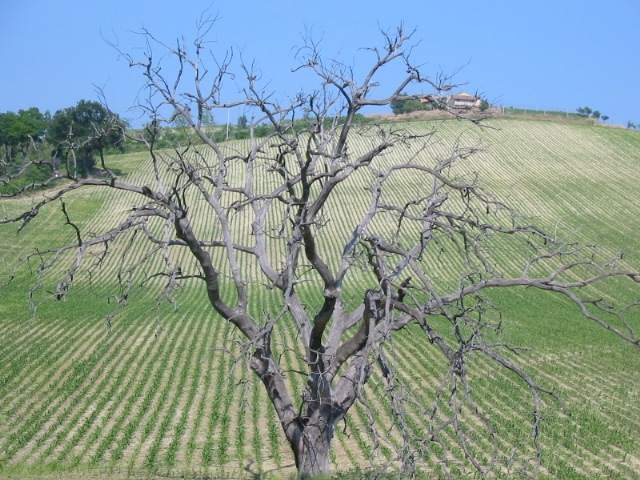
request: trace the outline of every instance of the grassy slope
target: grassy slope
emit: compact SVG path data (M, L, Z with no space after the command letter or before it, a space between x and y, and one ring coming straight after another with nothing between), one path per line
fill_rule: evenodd
M230 334L220 322L213 322L201 291L188 285L178 296L179 311L139 296L122 312L104 300L112 270L82 283L65 303L41 302L35 317L30 316L25 292L34 279L22 268L13 283L3 289L0 322L0 474L96 470L208 471L252 462L251 470L284 467L291 461L261 387L251 382L235 386L229 380L229 367L217 347ZM496 295L494 300L508 312L505 335L511 341L534 348L522 360L543 384L557 391L563 401L560 412L550 400L546 405L543 435L545 474L555 478L632 477L640 468L640 356L594 326L578 318L573 309L554 297L522 292L514 296ZM448 144L464 130L465 142L481 141L488 146L474 161L488 186L539 222L584 242L598 242L612 251L627 250L629 262L640 266L640 201L640 134L591 126L508 120L495 123L501 129L479 132L453 121L440 123L441 140L432 151L444 153ZM490 416L502 438L498 443L503 473L510 477L530 468L531 445L527 394L509 377L478 360L473 366L478 407ZM0 257L3 281L19 258L34 248L72 238L72 229L60 227L60 213L52 208L17 238L13 228L0 228ZM427 405L443 364L415 331L398 337L400 361L410 366L406 376L415 376L417 405L411 407L413 429L424 414L419 405ZM359 406L347 419L348 434L339 434L333 456L336 467L343 470L368 463L367 410ZM69 204L75 220L90 229L111 222L130 200L96 191L75 194ZM424 470L462 475L470 471L449 435L424 458ZM335 204L337 218L346 219L343 226L333 226L324 237L325 247L347 234L349 215L367 200L353 190L343 192L343 201ZM114 157L117 167L142 180L147 174L140 154ZM368 392L373 414L383 420L390 414L375 381ZM470 424L474 450L490 453L491 440L476 425ZM518 254L506 246L497 255L504 265L518 264ZM268 294L258 290L253 309L273 309ZM0 205L0 215L33 201L33 197ZM296 357L283 348L285 364L295 368ZM293 331L283 330L284 345L293 345ZM406 179L397 191L422 187ZM602 293L628 298L629 292L623 289ZM292 386L300 388L305 379L290 375ZM108 330L104 316L115 313ZM240 381L244 374L236 369L231 374ZM398 441L397 435L390 435L387 445ZM449 459L444 467L435 457Z

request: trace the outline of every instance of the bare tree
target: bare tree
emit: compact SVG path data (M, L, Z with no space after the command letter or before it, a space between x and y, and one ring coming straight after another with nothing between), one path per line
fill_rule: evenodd
M99 269L110 260L111 245L124 238L121 249L131 248L132 238L149 246L143 260L130 268L140 268L156 254L164 257L163 270L147 273L149 277L166 279L166 292L185 279L201 280L215 315L211 321L228 321L241 334L251 369L263 383L293 453L298 471L304 476L329 471L329 451L337 424L357 401L363 401L366 385L376 369L387 385L394 416L403 439L396 465L411 473L416 462L396 373L399 368L388 349L396 332L411 324L420 325L425 341L435 346L449 366L441 392L450 408L448 421L440 425L426 417L425 442L434 439L440 429L453 427L468 460L482 473L490 466L475 458L467 446L458 406L468 394L467 362L477 354L516 374L533 395L534 439L538 431L541 389L515 361L511 348L494 339L499 326L485 315L490 304L483 293L491 289L530 287L566 297L590 320L640 349L640 341L628 319L593 294L592 285L617 276L640 284L640 274L625 267L620 257L602 262L592 248L567 244L523 220L516 211L480 187L477 175L462 174L460 168L478 149L456 144L447 155L425 160L433 132L416 132L393 123L358 123L358 114L368 106L386 106L407 96L411 88L430 89L435 99L456 87L447 76L426 77L411 59L411 34L401 27L382 36L382 46L366 50L373 62L361 75L342 63L323 59L316 44L308 40L299 52L300 68L319 79L318 89L284 103L260 86L260 78L253 66L241 63L244 81L239 100L224 100L234 61L231 50L221 59L210 53L205 39L214 22L204 18L192 45L180 40L172 47L143 29L147 50L141 59L121 53L143 75L150 95L139 105L150 121L135 139L147 145L154 181L138 185L111 172L109 178L74 178L26 212L2 222L21 222L21 230L48 204L63 199L69 192L90 186L134 193L140 201L116 227L97 233L83 232L74 224L62 202L65 219L76 231L75 243L39 254L43 271L59 264L64 252L74 252L72 262L54 294L63 298L81 268ZM354 178L366 184L369 200L342 246L332 249L322 240L328 221L336 222L330 206L353 187ZM202 122L210 113L240 106L248 114L251 137L247 148L238 150L218 142ZM302 392L291 392L279 354L275 326L285 322L293 322L304 358L306 383ZM193 140L168 151L155 148L163 125L171 123L179 114L193 131ZM527 251L528 260L516 273L495 263L492 250L504 238L511 238ZM276 314L251 314L252 297L260 287L278 292L280 311ZM442 280L430 267L435 254L460 265L454 279ZM409 175L424 186L403 196L393 194L393 185ZM392 88L381 87L377 81L386 70L403 74ZM204 206L214 227L205 229L196 223L193 211ZM249 237L233 225L238 217L252 228ZM318 302L301 295L302 286L315 292ZM269 125L267 136L254 136L256 126ZM175 60L174 68L160 67L159 58Z

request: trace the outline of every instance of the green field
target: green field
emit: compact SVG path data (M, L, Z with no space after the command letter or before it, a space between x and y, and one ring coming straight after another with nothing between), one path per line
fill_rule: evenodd
M56 272L47 273L34 297L38 309L30 308L28 292L36 283L34 269L20 262L31 251L73 240L74 233L54 203L18 236L15 226L0 226L0 279L2 286L0 309L0 477L87 475L203 474L237 476L266 471L275 478L291 474L293 460L262 387L245 368L232 368L231 357L219 348L234 343L234 332L212 312L201 286L187 282L175 295L175 304L157 301L159 282L135 287L127 308L120 309L107 299L117 291L115 280L120 265L133 265L146 251L143 241L121 262L108 262L91 277L80 277L65 302L54 302L45 291L55 288ZM465 169L480 171L483 184L518 210L559 235L588 244L597 242L612 254L624 249L626 263L640 268L640 133L588 125L527 120L497 120L485 131L454 120L408 124L408 128L423 131L436 125L439 133L422 161L447 152L455 141L485 146ZM560 399L545 398L541 439L543 448L541 476L551 478L640 478L640 354L578 315L576 310L556 296L524 291L492 295L504 313L505 338L513 344L530 347L518 360L542 385L556 392ZM494 443L481 424L470 420L467 429L475 453L488 458L497 445L498 465L495 475L511 479L535 474L530 419L530 395L515 378L478 357L471 366L475 404L490 420L499 435ZM352 471L390 460L399 440L397 431L382 429L383 442L374 446L370 439L370 417L387 426L391 415L381 382L374 376L365 395L369 405L354 406L335 439L332 457L335 471ZM445 365L418 329L407 329L394 338L396 360L407 366L403 380L412 385L409 428L418 434ZM87 231L99 231L115 223L133 203L132 197L89 188L69 195L68 208L75 221ZM423 478L467 478L475 472L447 430L437 443L427 445L419 462ZM340 247L368 197L358 176L331 205L332 219L320 238L325 251ZM278 329L284 367L293 372L286 377L297 392L306 380L293 370L301 370L293 324ZM153 177L144 153L111 156L110 164L141 184ZM521 251L502 243L495 252L497 264L506 271L522 265ZM275 311L274 295L257 284L252 286L253 312ZM0 203L0 217L35 203L41 193ZM616 285L601 292L604 296L631 301L636 293ZM459 266L440 258L432 268L445 280ZM408 177L397 183L397 196L424 187ZM211 227L203 209L192 214L202 231ZM249 237L248 221L239 213L233 227ZM311 283L303 288L314 303ZM241 140L227 148L247 148Z

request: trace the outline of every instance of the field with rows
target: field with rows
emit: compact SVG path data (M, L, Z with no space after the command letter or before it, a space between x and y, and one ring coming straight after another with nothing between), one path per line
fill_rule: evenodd
M26 266L21 260L28 253L73 240L75 231L65 224L58 204L53 204L18 235L15 226L0 226L0 478L88 476L202 475L238 477L264 472L276 478L292 474L293 460L262 387L235 358L235 333L211 310L201 285L188 281L174 294L175 303L159 301L160 282L140 284L137 275L126 309L115 305L116 279L146 254L143 241L90 276L80 276L67 299L56 303L46 292L55 288L56 272L49 272L38 285L35 260ZM507 119L495 121L485 130L458 121L411 122L405 126L420 132L437 126L438 133L421 162L446 153L454 142L484 147L464 169L480 171L482 184L524 214L559 235L587 244L596 243L612 254L624 249L626 263L640 269L640 132L579 124ZM491 295L503 312L505 340L528 348L518 359L540 384L556 393L559 399L545 398L543 407L541 476L551 478L640 478L640 354L578 315L577 310L558 297L527 291ZM513 377L478 357L470 366L475 407L487 416L498 434L495 445L483 426L470 420L467 429L474 452L488 459L497 445L497 477L518 478L536 473L530 419L530 394ZM371 440L371 417L387 426L392 411L379 378L374 376L365 394L366 403L353 408L333 443L332 460L335 471L352 472L392 460L398 432L381 430L379 443ZM393 351L404 381L412 386L408 428L419 432L445 366L444 361L416 328L397 334ZM135 199L95 188L70 193L66 206L75 222L86 231L100 231L118 221ZM360 175L331 204L331 220L320 237L321 249L339 251L368 198ZM424 449L419 462L423 478L467 478L475 472L458 447L452 432L447 431ZM277 331L282 359L294 392L304 385L293 324L282 324ZM151 180L152 171L144 153L110 156L109 164L140 184ZM260 284L256 266L245 260L242 268L256 270L251 292L253 313L270 313L279 308L275 295ZM502 243L494 249L496 264L505 271L521 267L523 259L517 246ZM0 203L0 217L30 206L42 193ZM459 266L443 257L432 260L434 274L446 281ZM601 292L603 296L629 302L640 294L617 284ZM396 182L397 196L425 187L408 176ZM193 219L203 231L212 227L204 209L193 212ZM249 239L249 224L240 212L234 220L234 228ZM313 281L300 289L313 304ZM249 145L240 141L227 146L241 150ZM354 291L363 280L352 278ZM39 287L30 302L29 290ZM187 258L184 269L195 268ZM382 160L392 164L393 155Z

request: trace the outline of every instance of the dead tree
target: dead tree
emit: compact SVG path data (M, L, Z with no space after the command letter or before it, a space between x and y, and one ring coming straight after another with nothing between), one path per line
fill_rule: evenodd
M229 321L242 336L251 368L263 384L291 448L298 471L304 476L329 471L329 453L337 424L363 396L364 388L374 372L388 383L391 397L398 367L386 350L395 333L411 324L420 325L425 341L435 346L449 366L446 399L452 407L465 392L468 357L478 354L519 376L534 398L534 433L538 428L541 389L513 359L508 347L490 339L498 326L486 317L488 290L529 287L569 298L585 317L640 349L640 342L630 322L592 295L591 286L614 276L640 284L640 275L618 259L601 262L591 249L568 244L523 220L516 211L480 187L477 175L462 175L458 169L477 149L458 145L445 156L424 160L432 133L418 132L394 123L358 122L360 111L371 106L385 106L408 95L413 87L439 98L455 87L447 77L427 77L411 60L410 34L402 28L383 34L381 47L368 49L370 68L360 74L340 62L324 60L315 44L307 41L299 53L300 69L319 79L317 91L297 95L286 104L259 86L261 81L253 66L241 64L244 81L239 99L227 100L226 81L232 77L233 54L215 58L204 40L213 22L203 20L194 43L165 44L147 31L141 32L148 48L142 59L123 53L132 68L140 70L149 91L148 100L138 106L148 115L148 124L135 138L146 145L155 181L138 185L111 172L108 178L73 178L28 211L2 221L28 224L46 205L65 198L72 191L89 187L132 192L140 201L115 228L94 234L76 228L62 203L66 220L77 232L75 243L37 255L54 259L44 265L53 267L64 252L74 252L71 266L55 292L62 299L91 252L101 260L85 268L99 268L109 261L113 244L135 231L148 246L149 256L166 255L163 270L152 275L167 280L167 288L189 278L200 280L215 313L211 321ZM333 252L319 241L329 221L335 222L330 205L354 178L365 179L369 200L344 243ZM251 137L244 151L219 142L203 122L207 112L221 111L241 106L250 118ZM294 323L306 367L304 392L290 392L273 329L284 321ZM520 242L529 259L517 274L494 264L490 246L510 238ZM170 123L180 114L192 131L192 140L169 151L155 148L163 126ZM277 291L282 307L277 315L256 315L249 312L256 286ZM461 266L453 281L443 282L432 271L429 260L435 254L458 259ZM487 468L468 451L456 408L452 408L450 421L470 462L483 473ZM401 200L391 192L393 183L408 176L423 185ZM204 205L216 228L205 231L193 222L195 204ZM406 437L396 465L409 470L416 466ZM198 267L192 270L171 260L170 251L186 251ZM403 76L390 88L378 84L382 71L401 71ZM240 211L251 225L251 236L240 235L232 222ZM407 436L400 396L391 399L400 432ZM302 284L315 290L319 304L300 294ZM256 127L268 124L266 136L253 135ZM172 68L159 64L159 58L176 60ZM424 425L433 436L444 426ZM258 276L248 275L247 263L254 263ZM367 147L358 151L354 144L357 140Z

